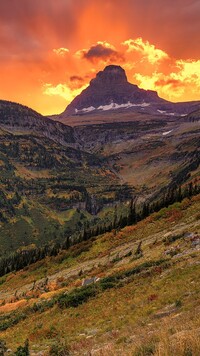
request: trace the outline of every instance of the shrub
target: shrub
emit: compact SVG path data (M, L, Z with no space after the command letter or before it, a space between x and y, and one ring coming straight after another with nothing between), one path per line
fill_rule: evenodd
M73 291L68 294L59 296L57 302L58 306L61 308L77 307L78 306L83 303L88 301L89 299L93 297L97 294L97 290L94 285L89 285L91 286L84 287Z
M103 279L100 283L100 287L102 291L113 288L117 285L116 284L114 281L105 281Z
M150 343L142 345L137 349L134 355L137 356L153 356L155 353L156 346L154 342L150 342Z
M179 308L182 306L182 301L179 299L175 301L175 305L178 309Z
M132 255L132 251L129 251L128 253L123 256L125 257L130 257Z
M29 343L28 338L25 342L24 346L20 346L18 347L16 353L15 351L14 355L19 356L28 356L30 355L29 350Z
M164 244L167 245L168 245L176 241L177 240L182 238L183 236L184 238L185 232L182 233L170 236L167 237L163 239Z
M54 343L51 347L49 351L49 355L52 356L66 356L70 355L69 349L68 348L65 344L57 342L55 343Z

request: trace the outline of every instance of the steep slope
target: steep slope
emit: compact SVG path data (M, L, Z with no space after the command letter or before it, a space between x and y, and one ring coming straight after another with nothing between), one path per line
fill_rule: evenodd
M199 276L200 226L199 214L200 202L200 195L190 199L186 199L154 214L133 226L101 235L91 241L86 241L67 251L62 251L55 257L48 258L14 274L10 274L1 278L0 293L0 323L1 337L13 351L28 338L31 354L43 353L47 355L58 354L81 355L85 354L100 355L162 355L171 356L175 353L180 356L200 354L199 335L200 322L199 318L200 302ZM88 286L81 287L85 278L89 282ZM95 275L99 279L95 284L91 283Z
M0 100L0 128L5 129L10 132L19 133L29 134L30 133L46 137L64 145L72 146L75 142L74 132L72 128L55 121L46 118L29 108L19 104L11 102L5 101Z
M200 108L199 110L193 111L186 117L187 120L192 121L200 121Z

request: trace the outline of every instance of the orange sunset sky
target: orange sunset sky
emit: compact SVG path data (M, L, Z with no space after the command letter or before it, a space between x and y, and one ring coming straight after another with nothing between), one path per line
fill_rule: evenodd
M10 100L24 104L45 115L58 113L62 112L72 99L84 89L99 70L111 63L121 65L126 71L129 82L137 84L140 88L156 90L161 97L173 101L179 101L200 100L200 0L188 0L5 0L0 2L0 99Z

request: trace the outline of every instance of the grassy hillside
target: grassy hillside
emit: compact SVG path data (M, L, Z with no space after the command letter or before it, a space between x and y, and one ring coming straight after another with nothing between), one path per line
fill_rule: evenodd
M187 199L161 210L135 225L112 231L72 247L66 251L61 251L56 257L49 257L16 273L12 273L1 278L0 295L1 302L0 311L0 322L1 338L6 340L7 346L14 350L28 338L32 355L40 352L45 355L60 354L81 355L85 354L100 355L175 355L199 355L200 351L199 335L200 285L199 263L200 235L200 195ZM97 282L86 287L81 287L83 279L95 277L100 278Z
M0 142L0 165L1 169L0 182L0 240L1 254L9 253L22 246L33 244L40 246L56 239L61 240L66 236L83 227L86 222L94 219L94 215L105 207L130 198L131 188L121 184L115 174L111 171L106 163L102 161L101 157L70 147L66 147L47 138L30 134L8 133L5 129L1 131Z

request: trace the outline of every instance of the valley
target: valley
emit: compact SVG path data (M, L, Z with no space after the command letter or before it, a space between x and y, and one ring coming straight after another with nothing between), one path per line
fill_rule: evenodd
M199 335L199 305L200 195L200 151L199 102L171 103L159 97L156 92L141 90L135 85L128 83L125 73L120 66L108 66L91 81L89 87L72 102L61 115L45 117L25 106L7 101L0 100L0 334L0 350L5 343L11 354L22 356L16 349L29 351L32 356L49 355L99 355L170 356L175 354L183 356L198 356L200 352Z
M194 171L190 179L199 182L199 138L199 120L192 121L186 117L177 119L160 116L147 115L143 117L130 114L129 121L88 125L68 126L46 119L19 105L3 102L1 114L1 132L0 141L1 163L1 229L2 237L0 242L2 253L15 250L19 247L34 244L40 246L57 238L60 242L64 237L84 228L88 221L96 223L104 215L98 216L102 210L109 209L135 197L143 200L152 198L168 185L176 181L176 176L182 175L182 171L191 171L190 165L193 161ZM181 183L188 181L188 176L184 173ZM44 126L46 121L48 125Z

